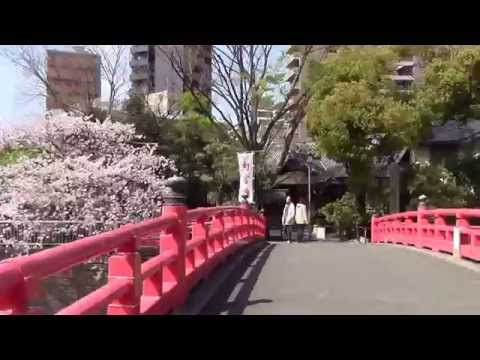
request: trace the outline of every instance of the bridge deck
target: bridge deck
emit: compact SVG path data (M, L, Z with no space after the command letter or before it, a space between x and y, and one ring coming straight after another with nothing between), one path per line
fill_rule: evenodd
M311 314L480 314L480 274L469 269L423 254L399 247L380 245L364 245L352 243L326 243L313 242L297 244L268 243L259 251L246 258L230 277L217 294L204 310L203 314L250 314L254 315Z

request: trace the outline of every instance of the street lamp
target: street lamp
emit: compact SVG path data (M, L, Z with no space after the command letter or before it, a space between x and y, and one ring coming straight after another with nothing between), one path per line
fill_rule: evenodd
M311 166L313 162L313 160L312 156L308 156L307 162L308 174L308 222L310 226L311 214Z

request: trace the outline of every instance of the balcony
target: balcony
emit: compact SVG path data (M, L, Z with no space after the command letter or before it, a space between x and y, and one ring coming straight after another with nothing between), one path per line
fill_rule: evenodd
M288 71L286 77L287 75L287 79L286 80L290 83L292 83L294 81L297 74L297 72L293 70L289 70L291 71Z
M406 60L408 61L403 60L405 61L399 61L395 64L397 69L405 67L411 67L415 66L415 62L411 60Z
M291 69L298 68L300 65L300 58L297 56L291 56L287 65L287 68Z
M296 100L298 96L299 94L300 96L300 88L298 87L292 87L289 92L289 96L290 96Z
M390 77L393 81L397 82L401 81L402 82L412 82L415 80L414 76L408 75L391 75Z
M148 80L149 78L149 73L146 71L142 71L138 72L132 72L130 75L130 79L131 81L135 81Z
M131 50L132 55L134 53L148 52L149 50L149 45L132 45L130 50Z
M296 110L298 107L297 101L298 99L298 95L294 96L291 96L288 101L287 106L290 107L291 110Z
M300 91L302 89L302 85L301 81L296 82L294 85L292 82L291 89L292 90L296 90Z
M133 68L141 66L148 66L149 64L148 58L144 57L136 57L138 58L132 57L130 60L130 66Z
M132 86L129 90L129 94L130 96L141 95L145 95L149 93L149 87L143 83L140 84L142 85L138 85L132 84Z

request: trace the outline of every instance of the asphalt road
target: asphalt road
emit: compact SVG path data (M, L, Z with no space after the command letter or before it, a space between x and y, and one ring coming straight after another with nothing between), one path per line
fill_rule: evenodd
M397 246L379 245L365 245L353 243L333 243L312 242L298 244L268 243L260 250L247 257L231 275L203 311L202 314L292 315L335 314L353 315L390 314L480 314L480 273L434 257Z

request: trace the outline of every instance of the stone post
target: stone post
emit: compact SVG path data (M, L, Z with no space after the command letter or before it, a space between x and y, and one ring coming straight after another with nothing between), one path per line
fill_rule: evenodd
M420 195L418 198L419 201L417 209L418 211L427 210L427 205L428 199L426 195Z
M179 177L175 176L168 179L164 182L166 189L164 196L165 200L165 205L181 205L185 206L186 201L187 183L186 179Z
M250 209L250 204L248 202L248 195L244 194L246 195L242 195L242 200L240 204L240 208L241 207L245 209Z
M163 291L176 286L176 291L174 295L175 300L174 303L181 304L186 300L188 289L188 285L185 281L186 275L186 262L185 253L187 237L187 208L185 204L186 198L187 183L185 178L175 176L166 180L165 184L167 188L164 196L165 200L162 216L176 215L178 219L178 225L167 234L163 234L160 239L160 253L170 250L178 254L176 260L163 268L162 279Z

